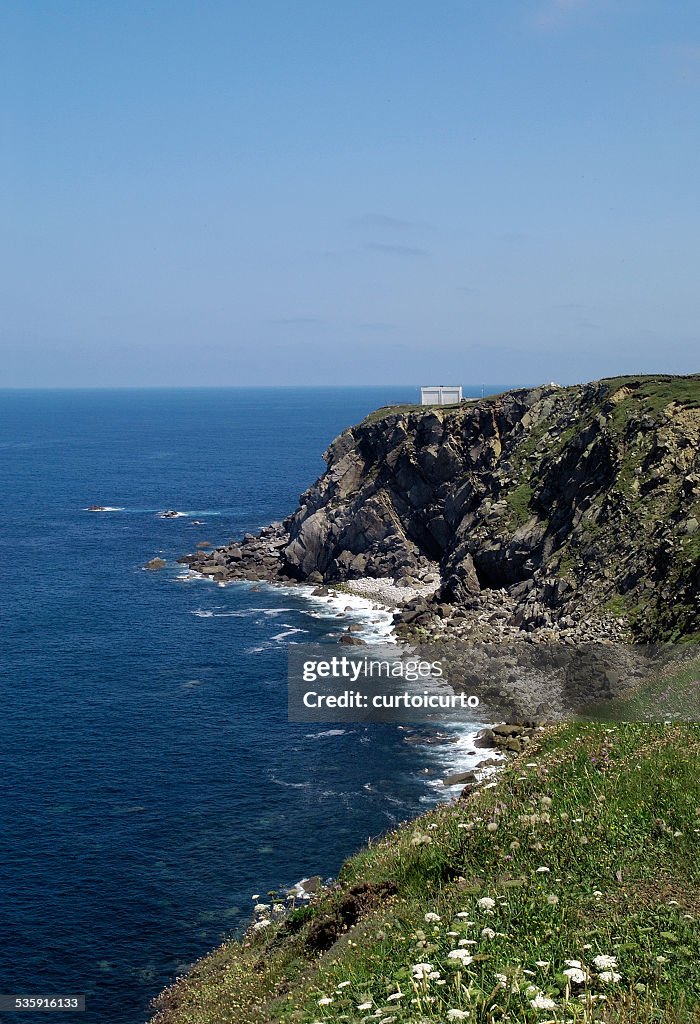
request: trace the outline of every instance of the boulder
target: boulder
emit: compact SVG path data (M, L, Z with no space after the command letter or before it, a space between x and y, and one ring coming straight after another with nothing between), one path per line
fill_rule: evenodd
M477 780L477 776L475 772L471 770L469 770L451 774L443 778L443 785L446 787L467 783L475 783Z
M477 736L474 741L474 747L478 749L486 749L494 747L496 744L494 732L490 729L483 729Z
M316 875L304 879L299 883L299 887L304 890L307 894L312 895L318 892L322 883L322 880L320 876Z
M520 724L506 724L508 723L494 726L492 731L497 736L506 738L519 736L524 732L526 727Z

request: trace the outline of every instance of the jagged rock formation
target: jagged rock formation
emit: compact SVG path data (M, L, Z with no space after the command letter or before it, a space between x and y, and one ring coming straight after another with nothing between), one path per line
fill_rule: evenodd
M630 626L638 639L700 638L700 375L688 377L625 377L565 388L553 386L513 391L450 409L403 407L380 410L339 436L325 454L328 470L301 497L299 507L291 517L234 546L186 557L194 569L223 578L283 578L330 583L371 576L419 583L438 567L442 583L432 598L418 597L400 616L416 630L445 636L444 624L466 620L513 631L575 634L582 621Z

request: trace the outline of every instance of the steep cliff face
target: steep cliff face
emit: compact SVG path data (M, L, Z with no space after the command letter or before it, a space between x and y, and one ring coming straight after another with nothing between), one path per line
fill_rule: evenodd
M402 407L379 411L338 437L326 451L327 472L301 496L299 509L266 539L251 539L250 556L262 543L270 572L316 582L339 582L366 575L420 582L438 566L442 584L432 600L415 602L404 617L426 627L435 614L448 619L455 609L479 609L495 591L503 595L501 614L515 629L568 628L583 615L623 618L639 638L676 638L700 632L700 376L620 378L567 388L553 386L514 391L451 409ZM244 544L238 564L246 575L251 569Z

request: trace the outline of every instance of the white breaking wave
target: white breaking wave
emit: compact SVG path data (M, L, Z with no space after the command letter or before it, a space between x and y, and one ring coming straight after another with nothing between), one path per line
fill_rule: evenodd
M353 635L368 642L386 644L395 643L393 632L393 612L378 605L370 599L329 589L328 595L315 595L311 586L299 586L296 592L301 592L312 607L304 613L312 617L337 620L341 617L346 617L349 623L360 625L362 629Z
M211 617L252 618L261 614L269 617L273 617L294 610L290 608L274 609L267 609L257 608L237 610L223 610L217 609L198 609L191 611L191 614L200 617Z
M308 633L308 631L297 627L290 626L283 624L286 628L281 632L272 636L270 639L273 641L279 642L290 636L301 633Z

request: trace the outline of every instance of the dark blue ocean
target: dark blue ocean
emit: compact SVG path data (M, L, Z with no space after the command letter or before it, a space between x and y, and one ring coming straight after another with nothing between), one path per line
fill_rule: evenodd
M2 608L0 852L0 993L87 993L87 1012L61 1015L62 1024L144 1024L152 997L191 962L248 922L252 896L316 873L332 876L346 856L371 836L420 811L438 792L427 781L457 753L407 745L400 730L386 725L333 731L286 721L286 644L330 640L354 617L369 631L382 629L381 615L340 610L298 590L192 580L174 560L201 541L223 542L285 516L324 467L320 454L337 433L383 403L416 400L416 388L64 391L0 392ZM148 573L141 566L156 554L168 560L167 569ZM157 518L164 508L188 513L179 519ZM117 509L97 514L84 511L93 503ZM21 1015L27 1024L46 1015Z

